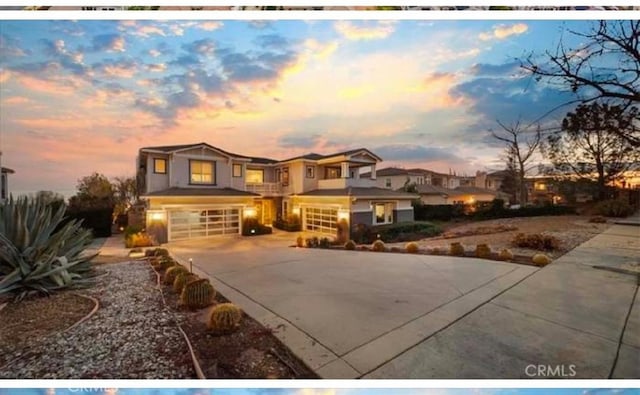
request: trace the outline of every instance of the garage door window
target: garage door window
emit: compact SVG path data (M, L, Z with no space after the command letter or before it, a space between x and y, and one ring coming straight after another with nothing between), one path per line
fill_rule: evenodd
M305 230L307 231L331 234L333 235L337 233L337 209L325 208L310 208L305 208Z
M213 236L227 234L235 234L239 233L239 209L207 209L205 210L196 210L174 211L170 213L170 236L172 240Z

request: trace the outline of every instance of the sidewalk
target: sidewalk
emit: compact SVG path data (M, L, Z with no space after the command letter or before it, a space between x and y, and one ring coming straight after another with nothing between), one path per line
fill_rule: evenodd
M640 305L637 275L628 274L598 269L592 266L638 267L640 259L640 228L626 225L614 225L605 232L586 242L445 329L367 374L365 378L640 378Z

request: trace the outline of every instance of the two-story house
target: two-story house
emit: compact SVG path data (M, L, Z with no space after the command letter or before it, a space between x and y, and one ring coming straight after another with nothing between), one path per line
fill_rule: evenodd
M418 185L431 184L431 175L423 169L408 169L392 167L377 170L376 177L372 179L377 187L395 190L402 189L405 185L412 184ZM365 172L359 177L371 179L371 172Z
M413 220L411 201L416 195L375 187L376 167L383 159L364 148L326 155L313 153L283 160L247 156L228 152L205 143L140 148L137 163L142 197L147 201L146 222L148 232L154 235L159 242L241 233L243 219L254 216L263 224L269 225L278 217L299 216L303 231L332 236L337 234L338 220L345 220L350 224L379 225ZM367 179L360 176L360 168L369 168L372 177Z

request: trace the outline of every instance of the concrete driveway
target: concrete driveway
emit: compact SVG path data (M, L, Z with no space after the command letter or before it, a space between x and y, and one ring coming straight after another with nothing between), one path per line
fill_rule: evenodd
M196 271L211 278L214 287L232 301L240 305L248 314L271 328L284 343L323 378L353 378L367 375L428 338L444 329L537 271L534 267L476 259L436 256L290 248L296 238L291 234L279 233L273 235L248 238L233 236L214 239L173 243L167 246L177 258L185 263L192 257Z

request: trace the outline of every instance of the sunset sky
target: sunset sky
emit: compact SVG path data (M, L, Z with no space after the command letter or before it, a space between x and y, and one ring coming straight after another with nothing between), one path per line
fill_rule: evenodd
M475 170L498 169L500 148L488 144L487 130L497 127L496 119L508 123L520 117L532 121L571 96L536 81L521 71L516 57L555 49L563 29L586 31L592 22L584 21L245 21L88 21L20 21L0 20L0 148L3 152L2 165L17 170L9 181L14 192L45 190L72 191L78 178L97 171L110 177L134 174L136 153L141 146L206 142L235 153L279 159L310 152L324 153L367 146L384 159L382 166L425 167L436 171L475 174ZM575 38L565 33L565 44L579 45Z

